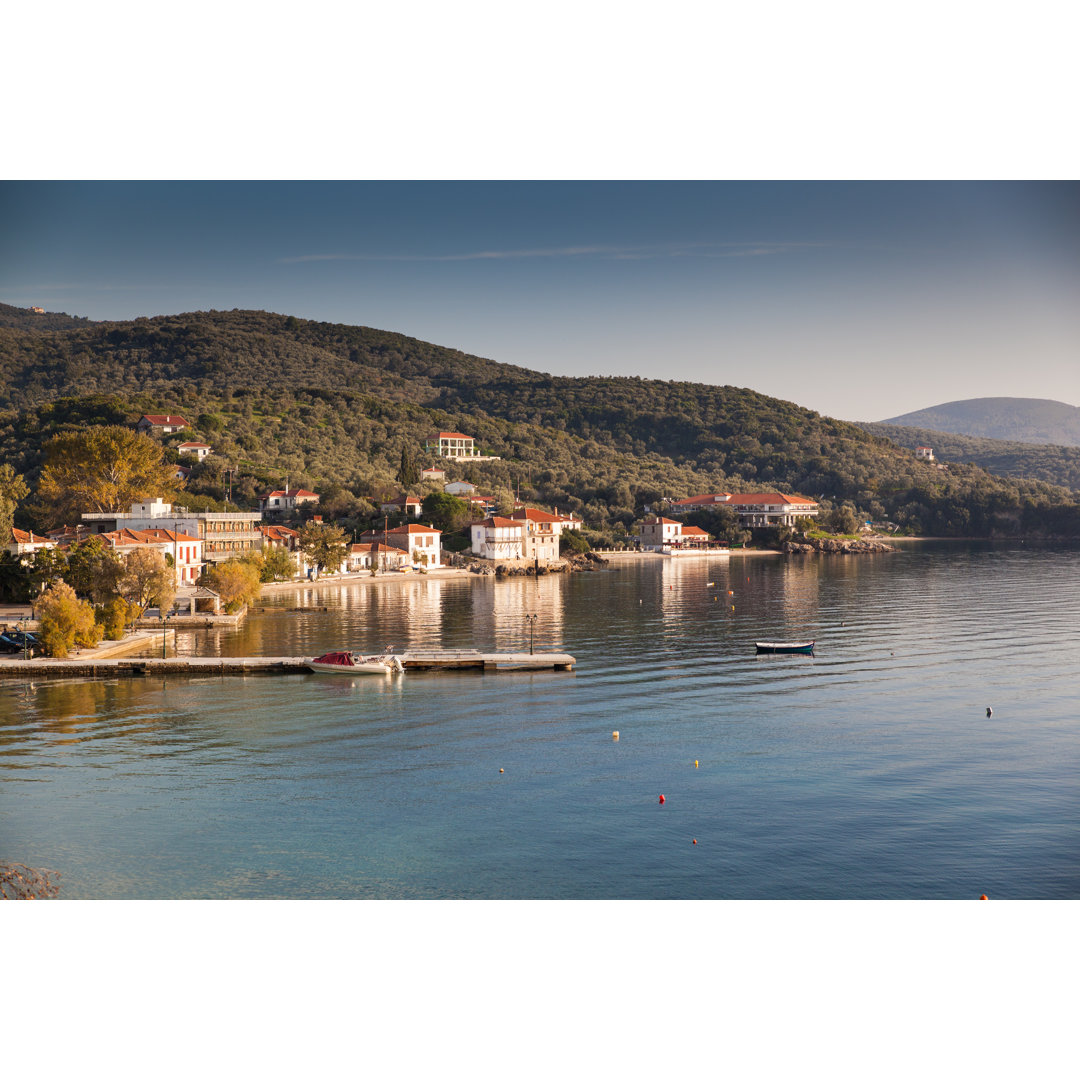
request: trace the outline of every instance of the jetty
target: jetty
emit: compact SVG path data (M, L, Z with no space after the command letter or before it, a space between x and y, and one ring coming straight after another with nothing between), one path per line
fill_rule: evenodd
M146 657L123 658L5 659L0 665L0 678L42 679L47 678L111 678L167 675L184 676L314 675L307 666L309 657ZM574 656L563 653L483 653L477 650L418 650L397 654L406 671L475 670L486 672L529 671L572 671L576 663Z

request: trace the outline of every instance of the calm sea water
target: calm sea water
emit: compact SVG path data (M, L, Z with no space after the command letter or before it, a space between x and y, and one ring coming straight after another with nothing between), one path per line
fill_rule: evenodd
M608 572L504 581L418 578L338 587L307 586L272 597L238 632L199 631L180 638L181 652L301 656L337 647L528 649L531 616L536 648L567 650L578 659L576 672L539 674L413 673L391 680L311 676L0 683L0 858L61 871L62 898L951 898L1075 898L1080 895L1080 549L956 543L913 545L889 557L795 559L757 557L614 563ZM755 655L755 639L818 639L815 657Z

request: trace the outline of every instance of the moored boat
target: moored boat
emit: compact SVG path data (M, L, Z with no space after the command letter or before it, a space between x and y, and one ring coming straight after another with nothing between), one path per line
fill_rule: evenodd
M344 651L331 651L307 661L308 668L315 672L353 676L364 675L387 675L404 672L404 667L399 657L393 655L389 649L381 655L364 656L360 654Z
M756 649L758 653L765 653L812 654L815 646L815 641L807 642L756 642Z

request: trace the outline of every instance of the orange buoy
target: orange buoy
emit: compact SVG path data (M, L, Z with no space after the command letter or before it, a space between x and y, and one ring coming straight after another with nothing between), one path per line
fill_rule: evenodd
M500 774L504 773L504 769L502 768L499 769Z
M692 841L692 844L696 845L697 843L697 841L695 837Z
M979 899L982 900L988 900L988 896L986 894L982 894Z
M618 741L620 737L620 731L616 730L612 732L612 737L614 741Z
M660 804L664 804L666 800L664 795L660 794L659 798L659 802Z

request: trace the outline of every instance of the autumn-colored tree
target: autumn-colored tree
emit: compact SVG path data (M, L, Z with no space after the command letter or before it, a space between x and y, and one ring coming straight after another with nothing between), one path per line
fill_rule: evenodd
M148 547L135 550L127 557L124 574L119 583L119 594L129 602L138 606L141 615L149 606L157 606L162 613L171 606L176 593L175 575L160 551Z
M10 464L5 463L0 466L0 543L5 545L11 541L10 532L12 527L14 512L19 502L28 494L29 490L22 476L16 473Z
M103 630L105 640L122 640L124 633L124 629L142 614L142 610L136 605L120 597L114 597L97 610L96 616Z
M180 490L174 468L166 463L161 446L149 437L120 426L95 426L84 431L59 434L46 444L46 459L37 490L41 513L51 525L77 521L82 512L117 512L127 509L133 502L157 496L168 499Z
M259 571L250 563L238 558L207 566L199 582L218 594L225 606L227 612L233 613L258 599L260 592Z
M36 603L35 610L40 623L40 639L47 654L55 658L66 658L74 645L92 647L101 640L102 629L95 621L93 608L90 604L77 598L73 589L65 583L59 582L43 593Z

